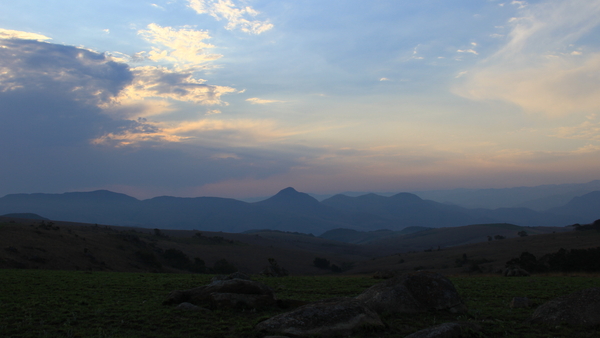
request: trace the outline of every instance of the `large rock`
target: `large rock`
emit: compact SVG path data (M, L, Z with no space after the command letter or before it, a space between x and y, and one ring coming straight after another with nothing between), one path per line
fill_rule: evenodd
M340 335L349 335L363 327L385 327L377 313L366 307L363 303L353 299L336 299L306 305L289 312L275 316L258 324L256 330L273 334L279 334L295 336L304 336L319 335L323 336Z
M529 272L519 267L511 266L513 267L509 267L504 270L503 275L507 277L526 277L531 276Z
M369 307L379 313L418 313L441 310L448 311L452 313L462 313L467 310L452 282L440 274L426 271L420 271L396 277L375 285L368 289L360 295L355 298L363 302Z
M188 302L196 305L200 305L206 303L210 303L213 307L218 308L245 307L252 308L276 305L276 300L274 291L269 287L259 282L242 279L227 279L225 280L217 280L207 285L187 290L175 290L169 294L163 304L179 304L184 302Z
M544 304L537 308L532 317L532 322L539 322L553 325L557 325L563 323L567 323L571 325L579 325L588 327L600 325L600 288L590 288L567 295L559 297Z

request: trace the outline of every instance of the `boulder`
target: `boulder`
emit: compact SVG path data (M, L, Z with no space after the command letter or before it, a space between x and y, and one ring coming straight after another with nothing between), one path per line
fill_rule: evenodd
M404 338L455 338L462 337L464 331L478 331L482 329L478 326L470 323L445 323L440 325L424 329L416 332Z
M536 309L532 316L532 321L544 323L552 325L557 325L563 323L588 327L600 325L600 288L590 288L559 297L546 303Z
M274 292L271 288L259 282L243 279L226 279L224 280L217 280L207 285L187 290L176 290L171 292L167 297L163 304L179 304L184 302L188 302L197 305L205 303L209 303L214 307L218 308L222 306L228 308L241 306L246 307L270 306L276 304L276 300ZM230 297L223 294L232 294ZM215 296L212 294L220 294Z
M510 304L510 308L528 308L530 305L530 301L528 298L524 297L515 297L511 300Z
M298 308L292 311L278 315L257 324L255 328L257 331L283 335L300 336L306 336L317 335L321 336L344 335L349 335L363 327L385 327L377 313L367 307L361 302L351 299L336 299L313 303Z
M503 275L507 277L524 277L531 276L529 272L519 267L509 267L504 270Z
M426 271L419 271L396 277L375 285L356 297L356 299L363 302L370 308L379 313L418 313L441 310L453 313L463 313L467 310L452 282L440 274Z
M210 312L210 310L203 308L193 304L186 302L184 302L180 304L174 309L185 311L197 311Z

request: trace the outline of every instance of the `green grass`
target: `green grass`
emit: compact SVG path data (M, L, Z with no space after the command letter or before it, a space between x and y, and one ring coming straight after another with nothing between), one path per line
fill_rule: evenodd
M284 311L279 309L248 311L183 312L161 304L169 291L195 287L206 284L212 275L87 272L29 270L0 270L0 337L263 337L252 330L257 322ZM451 278L469 308L469 313L458 316L442 313L419 315L384 316L383 320L389 326L384 330L358 332L355 337L403 337L420 329L445 322L460 320L477 322L484 329L474 337L595 337L600 335L600 331L567 326L549 327L542 325L530 325L527 321L535 307L550 299L574 291L598 285L598 277L579 277L555 276L520 278L506 278L494 276L460 276ZM275 288L278 298L311 301L334 297L354 296L379 281L365 277L345 277L339 276L305 277L255 278ZM510 309L508 305L511 299L518 296L531 298L535 305L528 309Z

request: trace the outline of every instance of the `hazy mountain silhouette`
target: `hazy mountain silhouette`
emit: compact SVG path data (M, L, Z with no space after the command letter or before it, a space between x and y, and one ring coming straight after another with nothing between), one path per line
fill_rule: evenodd
M298 192L293 187L288 187L280 191L275 195L263 201L258 202L254 203L257 205L261 205L270 207L287 208L307 207L312 208L317 208L321 205L316 199L305 193Z
M463 225L477 223L477 219L469 215L465 209L446 205L436 202L423 200L416 195L408 193L400 193L390 197L386 197L374 194L369 194L356 197L350 197L343 195L337 195L323 201L321 203L327 205L349 212L359 212L373 214L388 219L396 221L397 224L403 224L401 228L396 227L396 230L410 226L443 227Z
M18 218L22 219L41 220L49 220L49 219L39 215L31 213L9 213L11 214L0 215L0 217Z
M58 194L13 194L0 198L0 214L17 213L34 213L55 220L113 225L121 225L168 229L194 229L208 231L239 232L255 229L264 229L319 234L335 229L351 229L361 233L345 233L359 241L387 234L376 230L387 229L394 233L408 227L427 227L436 228L488 223L511 223L523 226L563 226L575 223L588 223L600 217L600 191L575 198L562 207L553 209L549 212L539 212L524 208L468 209L423 199L412 193L401 193L388 197L372 194L355 197L336 195L321 202L305 193L299 192L290 187L263 201L250 203L233 199L212 197L182 198L165 196L141 200L122 194L104 190Z
M51 219L90 223L109 224L120 224L127 225L132 217L129 213L134 213L139 207L140 201L134 198L124 194L116 193L105 190L100 190L89 192L73 192L61 194L14 194L8 195L0 199L0 213L35 213Z
M482 208L489 209L504 208L523 207L539 211L549 210L550 208L559 207L564 205L577 196L581 196L590 192L600 190L600 179L585 183L549 185L543 185L531 187L520 187L497 189L460 189L414 192L419 196L424 199L436 201L442 203L455 205L468 208Z
M600 219L600 191L595 191L578 197L573 198L570 202L563 206L550 209L549 212L560 215L577 215L581 216L582 220L576 223L590 223L597 219Z

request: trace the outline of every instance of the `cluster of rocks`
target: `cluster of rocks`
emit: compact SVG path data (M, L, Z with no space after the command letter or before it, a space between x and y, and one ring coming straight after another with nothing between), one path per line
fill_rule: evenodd
M449 280L440 274L426 271L420 271L388 279L373 286L358 296L351 298L334 298L307 304L296 302L293 306L300 306L290 311L277 315L257 324L255 330L267 335L295 337L310 336L332 336L349 335L358 330L366 328L375 329L386 327L379 316L393 314L411 314L435 311L444 311L457 314L465 313L467 309L454 286ZM233 308L255 309L276 306L283 307L282 302L277 300L273 290L260 282L253 281L244 274L237 273L232 275L214 277L210 284L187 290L177 290L170 293L163 304L178 304L177 309L197 311L211 311L199 306L208 304L212 308L220 309ZM531 322L557 325L563 323L591 327L600 325L600 288L592 288L558 298L542 305L532 315ZM482 327L469 321L443 324L413 333L406 338L423 338L460 337L466 332L480 331ZM511 308L529 307L532 303L526 298L515 297L510 304Z
M364 327L375 328L385 328L380 316L384 314L423 313L429 311L448 311L454 313L463 313L467 310L458 293L451 282L440 274L424 271L421 271L389 279L371 287L357 297L332 299L305 305L292 311L275 316L260 323L256 326L257 330L273 334L280 334L292 336L329 335L347 335Z
M163 303L166 305L188 303L196 306L209 304L211 308L217 309L236 308L243 308L254 309L272 306L276 304L275 292L269 287L259 282L250 280L248 276L241 273L235 273L228 276L218 276L213 279L210 284L203 286L187 290L176 290L171 292ZM181 309L195 309L187 304Z
M452 283L440 274L424 271L420 271L389 279L373 286L357 297L329 299L300 306L290 311L273 317L258 324L256 330L263 333L296 336L325 335L347 335L362 328L385 328L380 316L384 314L423 313L429 311L448 311L452 313L464 313L467 309ZM197 306L207 304L212 308L259 308L280 305L272 289L261 283L251 280L246 276L239 274L214 279L210 284L189 290L176 290L169 294L163 304L178 304L179 309L198 310ZM456 330L463 324L456 324L451 330Z

